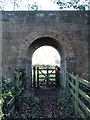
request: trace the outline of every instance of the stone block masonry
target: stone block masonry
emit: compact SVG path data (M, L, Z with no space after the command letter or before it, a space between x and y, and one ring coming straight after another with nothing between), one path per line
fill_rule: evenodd
M78 74L82 77L88 79L88 69L88 47L90 47L88 43L89 39L88 34L89 36L90 32L88 29L90 25L88 18L89 18L90 11L3 11L2 14L2 61L2 65L3 75L8 77L9 76L13 73L13 70L17 67L19 62L17 62L21 59L22 66L24 65L25 68L25 64L27 70L27 65L26 65L28 63L26 58L31 59L30 61L32 61L32 57L27 57L28 51L30 46L30 51L32 51L32 55L37 48L43 45L48 45L52 46L57 49L60 53L62 60L64 59L62 66L66 67L65 66L67 63L67 67L64 69L63 67L63 72L66 68L66 70L72 71L77 74ZM46 40L46 36L50 41L52 42L48 42L48 40ZM44 37L43 43L41 42L40 42ZM39 40L39 43L35 42L35 41ZM52 39L54 39L58 42L53 42L55 41ZM59 43L61 46L57 45ZM27 55L26 53L27 50Z

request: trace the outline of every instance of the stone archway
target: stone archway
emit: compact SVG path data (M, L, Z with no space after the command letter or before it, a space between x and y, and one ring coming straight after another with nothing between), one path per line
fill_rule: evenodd
M31 33L23 42L21 45L18 56L18 67L25 68L26 68L27 76L27 87L30 87L32 83L32 56L36 49L37 49L42 46L47 45L54 47L59 53L61 57L61 84L62 88L65 88L66 86L66 72L67 68L66 59L69 55L70 58L73 58L74 56L73 48L72 47L65 36L61 33L55 31L44 29L44 30Z

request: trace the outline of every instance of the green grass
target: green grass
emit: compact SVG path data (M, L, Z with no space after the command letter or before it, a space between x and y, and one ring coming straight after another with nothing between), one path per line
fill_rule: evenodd
M55 75L49 75L49 79L51 80L55 80ZM40 77L42 80L45 79L45 76L43 75L39 75L39 79ZM37 75L35 77L37 82ZM33 80L33 75L32 77L32 82ZM50 77L51 77L51 78L50 79ZM52 79L52 77L53 77L53 78ZM42 79L42 78L43 78L43 79Z

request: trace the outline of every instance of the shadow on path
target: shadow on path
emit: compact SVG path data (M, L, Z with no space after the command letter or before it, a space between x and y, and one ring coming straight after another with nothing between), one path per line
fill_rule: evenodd
M15 111L15 113L7 117L10 119L14 119L12 118L19 120L23 119L26 120L30 119L31 118L46 118L44 119L49 118L69 118L74 116L74 112L73 109L74 107L69 100L70 98L71 97L67 97L66 92L67 91L63 91L59 89L61 88L45 88L41 89L32 89L29 91L24 91L23 93L19 99L19 110L17 111Z
M58 94L60 90L61 89L51 88L41 88L43 89L39 89L35 90L35 94L39 97L40 103L40 108L39 115L40 113L40 118L59 118L63 116L63 113L59 106L57 104Z

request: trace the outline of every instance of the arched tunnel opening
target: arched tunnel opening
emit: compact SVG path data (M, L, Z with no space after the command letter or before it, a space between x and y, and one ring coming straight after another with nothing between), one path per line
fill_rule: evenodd
M27 76L29 80L30 88L32 85L32 69L33 63L32 59L34 54L37 49L43 46L51 46L52 47L58 52L59 56L61 59L59 62L59 67L61 68L61 72L60 75L61 73L60 80L61 84L61 88L65 88L66 86L66 65L65 52L63 46L59 43L58 42L58 41L53 38L49 37L42 37L37 39L33 42L31 42L33 43L29 46L27 54L27 63L26 68L27 72ZM44 55L44 50L43 53Z

